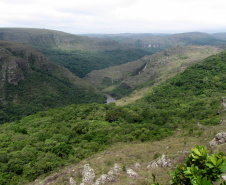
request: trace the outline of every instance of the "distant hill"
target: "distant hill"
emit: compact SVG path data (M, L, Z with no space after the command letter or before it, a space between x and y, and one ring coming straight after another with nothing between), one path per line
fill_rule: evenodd
M27 28L0 28L0 40L9 40L14 41L20 43L28 44L32 46L39 47L48 47L52 49L59 49L71 51L78 50L92 50L90 51L97 50L108 50L123 49L127 49L128 47L124 45L118 43L112 40L100 39L91 38L82 36L79 36L59 31L45 29Z
M83 80L75 76L68 70L52 62L41 53L30 47L13 42L4 41L0 41L0 69L1 73L0 80L0 105L1 109L0 114L0 123L11 120L20 118L26 115L32 114L38 111L61 106L65 106L71 104L84 103L97 102L101 103L105 102L105 97L89 84Z
M90 73L86 76L85 80L92 84L101 90L109 93L118 98L120 98L140 88L147 86L151 86L157 83L165 80L184 70L189 66L209 56L223 50L219 47L211 46L177 46L179 47L170 48L166 50L152 55L146 56L139 60L118 66L106 68L106 69L94 71Z
M51 30L44 29L22 28L0 28L0 40L13 41L24 44L27 44L37 49L43 53L53 61L67 68L77 76L82 77L93 70L102 69L107 67L112 66L118 65L136 60L142 57L147 54L150 54L150 52L144 51L138 48L126 44L120 43L111 39L103 39L91 38L83 36L79 36L72 34Z
M88 36L98 38L109 38L124 44L153 52L160 51L170 47L180 46L195 45L210 45L214 46L218 45L222 45L226 44L225 37L224 38L209 34L205 33L197 32L187 32L189 33L171 34L150 34L146 33L140 34L116 34L108 35L104 34L94 35L91 34L86 36Z
M226 33L214 33L216 34L212 34L215 38L219 39L224 40L226 41Z

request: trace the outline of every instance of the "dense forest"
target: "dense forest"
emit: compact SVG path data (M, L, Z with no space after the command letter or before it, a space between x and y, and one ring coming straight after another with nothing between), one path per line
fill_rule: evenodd
M148 94L143 98L135 103L127 106L121 107L114 104L82 104L59 108L41 112L37 114L26 117L18 121L0 125L0 184L25 184L32 181L40 175L47 174L51 171L70 164L76 163L85 158L117 142L146 141L160 140L168 136L173 134L175 129L182 127L187 129L191 132L190 126L198 122L209 125L215 125L220 123L220 113L222 109L221 99L225 96L226 86L226 51L219 54L211 56L199 63L187 68L184 72L179 74L156 87Z
M77 76L81 78L85 77L86 75L94 70L97 70L106 68L110 66L114 66L134 61L146 55L149 55L153 53L139 49L116 50L91 51L83 51L79 50L75 51L68 51L52 49L42 48L38 48L39 50L53 61L68 69Z
M30 115L42 110L48 110L49 108L53 108L70 105L70 104L89 103L97 102L102 103L106 102L106 97L95 89L95 88L81 79L75 76L68 70L56 64L51 61L41 53L30 47L13 42L0 41L0 69L1 73L0 78L0 124L6 122L20 119L25 116Z

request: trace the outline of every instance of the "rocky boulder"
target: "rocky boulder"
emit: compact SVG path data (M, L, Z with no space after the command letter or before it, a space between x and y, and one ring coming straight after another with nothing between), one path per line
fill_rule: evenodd
M127 169L127 175L131 178L137 178L139 176L136 172L131 169Z
M113 175L105 174L102 175L96 180L95 185L103 185L109 182L113 182L115 179Z
M90 164L86 164L85 166L84 164L84 169L82 173L83 179L82 178L83 183L81 183L85 185L88 184L93 184L95 177L95 173L93 169L88 165Z
M216 145L220 145L221 144L226 143L226 132L220 132L222 133L218 133L213 140L209 142L209 146L211 147Z
M172 162L169 158L168 160L165 155L161 155L163 156L158 160L156 161L152 161L147 167L148 169L152 169L162 167L162 168L167 167L171 167L172 166Z
M120 166L120 164L119 166L116 162L113 167L112 167L108 173L109 174L104 174L102 175L96 180L95 185L102 185L107 183L108 182L113 182L115 180L115 176L120 174L122 170Z
M73 178L72 176L69 181L70 183L70 185L76 185L76 182Z
M111 170L107 173L110 175L119 175L120 174L122 170L120 166L121 165L119 165L116 163L115 163L113 168L111 168Z
M222 97L222 102L223 110L226 110L226 97Z
M141 167L142 166L138 163L135 163L134 168L136 169L140 169Z

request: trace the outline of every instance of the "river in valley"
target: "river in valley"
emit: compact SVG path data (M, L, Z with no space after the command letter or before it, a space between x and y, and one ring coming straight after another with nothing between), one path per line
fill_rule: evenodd
M102 93L107 97L107 101L106 104L112 103L116 101L116 99L115 99L110 95L106 93Z

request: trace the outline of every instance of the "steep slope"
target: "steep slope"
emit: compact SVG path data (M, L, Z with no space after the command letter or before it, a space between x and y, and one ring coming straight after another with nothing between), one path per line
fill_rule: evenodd
M105 39L99 39L79 36L58 31L42 29L22 28L0 28L0 40L4 40L13 41L20 43L27 44L37 49L43 53L53 61L67 68L77 76L82 77L93 70L98 69L102 69L111 66L117 65L136 60L149 53L140 49L117 42L113 40Z
M203 135L214 137L210 133L216 129L213 128L207 132L201 130L197 130L197 123L201 124L204 128L226 122L220 120L225 120L226 74L226 51L219 54L211 56L199 63L189 67L183 72L177 75L156 87L143 98L135 103L124 107L113 104L83 104L54 109L26 117L19 121L0 125L0 166L0 183L5 185L10 184L25 184L41 175L43 177L54 170L59 173L59 168L69 165L77 163L83 159L87 158L85 162L95 162L90 165L96 164L95 170L99 170L98 175L109 172L110 166L114 165L114 159L122 165L128 166L137 160L143 161L141 157L145 157L144 165L150 156L156 158L161 155L159 147L165 148L164 153L188 149L186 146L192 137L200 137ZM119 143L116 147L117 155L111 161L112 151L107 159L101 162L101 158L88 158L88 157L112 145L114 150L114 143ZM58 177L73 173L74 171L65 172L61 170L59 175L54 176L48 179L44 184L51 182ZM168 136L172 136L174 133L178 133L177 137L163 141L164 145L159 142L154 143L154 148L151 148L154 140L162 140ZM130 180L119 177L115 184L122 182L122 184ZM61 179L57 184L68 184L68 175L65 179ZM77 174L72 177L75 177L77 182L81 182L82 175ZM132 158L132 162L128 165L125 159ZM125 145L135 140L135 145ZM131 155L129 150L134 150L135 156ZM138 145L146 147L143 152ZM204 143L206 139L201 139L200 143ZM151 177L147 174L140 177ZM153 154L155 148L159 152ZM193 138L192 141L196 142L197 140ZM141 181L149 179L138 179ZM173 141L176 144L174 149ZM106 164L107 168L101 165ZM75 170L81 170L76 167ZM221 128L225 128L224 124ZM36 181L33 183L40 183Z
M118 98L125 96L137 89L146 86L151 86L155 83L165 80L184 70L189 66L205 58L222 50L220 47L208 46L187 46L185 47L176 47L168 49L159 53L144 57L138 61L132 62L118 66L107 68L102 70L94 71L88 74L85 79L87 81L105 92L107 92Z
M20 118L26 115L32 114L40 110L47 110L45 109L61 106L65 106L70 104L96 102L104 102L105 98L99 93L89 84L83 80L75 76L68 70L55 64L49 60L41 53L30 47L13 42L0 41L0 68L1 72L0 81L0 104L1 108L0 119L1 123L7 121Z

